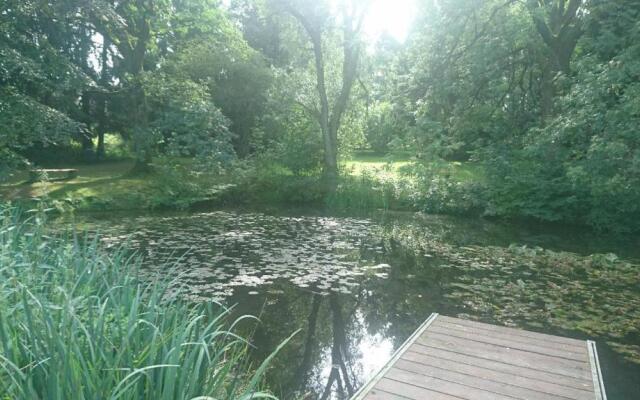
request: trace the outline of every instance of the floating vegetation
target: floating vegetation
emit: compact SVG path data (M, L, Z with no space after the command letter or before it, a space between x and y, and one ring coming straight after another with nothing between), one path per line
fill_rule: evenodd
M108 245L117 246L126 242L129 247L139 249L147 273L166 273L174 263L181 266L177 271L179 284L188 289L188 297L197 300L220 300L233 294L236 287L254 288L272 285L275 281L284 280L302 289L325 295L331 292L350 294L364 278L387 278L383 270L391 267L387 264L380 264L375 259L384 253L380 240L372 235L372 221L348 218L308 217L279 217L255 213L247 214L218 211L187 216L167 217L138 217L128 221L97 223L90 228L98 231Z
M442 271L441 279L445 297L455 304L462 305L462 316L470 318L494 321L508 325L602 339L629 361L640 364L640 265L620 259L615 254L599 254L583 256L568 252L553 251L539 247L515 246L504 247L494 246L458 246L446 243L423 228L415 227L403 228L397 226L380 234L388 241L395 241L416 254L438 258L438 263L429 263L429 269Z

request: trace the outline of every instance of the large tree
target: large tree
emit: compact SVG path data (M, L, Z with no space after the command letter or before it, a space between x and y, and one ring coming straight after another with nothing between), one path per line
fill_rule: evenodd
M420 156L429 153L448 158L466 159L475 151L499 142L515 140L538 118L540 59L542 48L527 10L519 3L512 0L495 0L479 2L474 0L441 0L424 3L421 7L414 30L402 56L393 98L396 106L409 126L407 138L409 147Z
M146 170L151 160L153 139L150 139L148 106L142 81L142 73L156 68L151 56L158 56L159 34L168 29L169 16L172 11L171 2L167 0L157 1L136 0L127 2L113 1L99 1L87 3L85 10L93 29L102 37L104 42L113 45L114 67L113 71L120 83L118 97L111 100L120 103L118 115L122 118L125 133L133 139L137 161L136 170Z
M338 174L338 135L343 117L348 105L352 89L357 78L359 62L361 56L362 46L360 35L367 8L367 2L353 0L349 1L345 0L339 4L339 16L334 19L331 13L330 5L324 2L301 0L277 0L279 6L289 13L300 23L312 45L316 79L316 87L318 98L318 103L311 111L319 123L322 134L324 146L323 165L323 175L329 191L336 189ZM337 92L332 97L327 82L327 63L325 46L336 33L340 37L342 50L341 83ZM337 24L339 32L333 31Z
M81 92L95 85L95 81L87 72L85 60L88 55L86 33L79 30L81 23L67 0L53 3L39 0L18 1L7 0L0 7L0 175L26 160L24 156L29 147L62 144L82 135L86 130L79 117L80 111L77 105L77 100Z
M547 59L543 61L543 66L541 108L541 114L543 121L553 114L553 98L556 93L556 86L554 82L559 72L567 76L571 74L570 63L579 39L583 33L583 15L587 13L584 8L584 0L529 0L527 4L536 28L547 48Z

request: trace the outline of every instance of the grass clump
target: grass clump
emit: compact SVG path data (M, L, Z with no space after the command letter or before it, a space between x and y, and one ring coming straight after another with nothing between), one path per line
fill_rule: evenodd
M379 209L402 211L420 211L429 213L455 214L460 215L481 214L486 207L485 191L480 173L468 165L436 161L428 163L378 164L362 162L358 165L353 164L343 172L336 192L327 198L327 205L332 208L343 209L358 209L362 210Z
M233 324L229 328L228 311L216 304L192 304L169 290L169 283L159 282L145 283L136 276L136 261L123 250L107 253L100 249L99 240L72 236L49 236L41 212L27 218L15 210L0 207L0 399L191 399L195 398L238 399L273 398L270 394L257 392L269 359L251 373L247 360L247 342L232 332Z

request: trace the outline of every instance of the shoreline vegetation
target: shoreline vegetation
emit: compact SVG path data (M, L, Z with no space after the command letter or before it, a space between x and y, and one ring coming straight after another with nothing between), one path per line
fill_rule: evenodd
M27 171L14 174L13 178L0 185L0 197L5 202L27 209L35 207L43 200L56 213L73 213L119 211L184 210L213 209L230 205L253 207L315 207L332 211L366 212L375 210L419 212L430 214L457 215L488 218L510 222L531 222L536 224L561 225L584 228L603 233L637 233L627 227L594 226L583 220L566 220L516 213L504 215L496 211L490 197L485 171L481 163L447 161L439 159L427 162L402 154L382 155L369 151L355 153L342 163L336 191L328 194L323 186L321 172L296 173L272 160L246 160L226 170L204 171L194 168L192 159L159 159L144 173L131 173L135 165L134 160L122 159L93 163L56 165L60 167L79 169L79 176L70 180L49 182L45 175L40 182L29 183Z
M328 195L323 187L321 172L297 173L272 161L246 162L225 172L192 172L190 160L158 160L147 173L133 175L134 160L109 161L97 164L64 165L79 170L79 177L70 180L49 182L45 175L40 182L28 183L27 172L17 173L10 181L0 185L0 195L6 200L29 207L45 198L58 212L115 211L164 209L186 209L199 205L220 206L228 204L259 205L310 205L342 210L367 210L380 209L400 211L418 211L459 214L480 214L481 208L480 201L466 198L468 187L481 185L482 179L482 168L471 163L436 161L426 164L404 155L379 155L362 151L343 163L336 191ZM420 196L415 189L426 180L430 180L431 189Z
M51 235L46 228L46 218L43 210L23 214L14 208L2 207L0 215L0 398L31 399L89 398L116 399L186 399L201 398L239 399L276 398L263 390L263 376L271 360L286 341L259 366L250 365L248 359L249 342L235 333L235 327L244 320L256 318L247 316L231 321L228 310L216 303L193 304L181 298L169 281L140 279L137 274L138 261L123 248L106 253L97 239L68 232Z
M17 173L8 181L0 185L0 198L28 209L44 199L57 212L123 211L176 209L180 210L202 207L213 208L230 204L253 206L280 206L285 205L322 207L331 210L345 210L366 211L370 210L417 211L448 214L481 215L485 206L480 189L484 180L482 167L473 163L449 162L441 160L424 163L406 155L380 155L370 152L359 152L343 162L336 190L328 194L323 185L321 171L296 173L272 160L245 161L225 171L194 171L192 167L193 159L159 159L148 172L133 175L134 160L116 160L93 164L70 164L63 167L79 169L79 176L70 180L49 182L45 175L40 182L28 183L28 172ZM419 189L426 186L428 190Z

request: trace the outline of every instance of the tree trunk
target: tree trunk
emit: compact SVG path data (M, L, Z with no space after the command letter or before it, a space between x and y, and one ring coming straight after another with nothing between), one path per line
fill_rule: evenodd
M141 29L138 36L131 61L131 72L134 77L133 100L134 102L133 107L136 135L148 135L149 117L147 107L147 101L145 91L140 80L140 76L144 69L144 59L147 49L147 44L150 39L150 23L148 19L143 16L140 21ZM140 146L137 150L136 163L133 173L147 173L151 171L152 151L153 144L145 138L136 145Z
M97 134L98 139L96 151L96 157L98 161L101 161L105 159L105 147L104 138L105 132L103 126L99 126Z
M550 64L550 62L546 62L543 68L541 86L540 116L543 125L553 114L553 100L555 93L554 78L555 74L554 70Z
M322 36L323 26L319 24L314 25L312 21L317 19L305 17L300 10L290 5L289 11L303 26L312 42L314 54L316 74L316 88L319 96L320 106L316 116L320 125L324 145L323 168L323 180L328 193L334 193L337 187L339 173L338 166L338 135L342 117L347 107L353 85L357 77L357 72L360 48L357 35L362 25L363 12L358 16L354 9L352 14L348 14L345 10L343 17L343 46L342 87L332 108L330 107L325 78L325 63L322 45Z
M108 95L105 93L98 97L98 119L99 117L97 135L98 139L96 151L96 157L98 161L104 160L106 155L104 139L104 136L107 129L107 122L109 102ZM101 61L100 86L104 89L110 85L110 79L109 50L111 43L107 36L103 36L103 45L101 53Z
M321 107L319 117L319 122L323 138L324 147L323 168L323 179L328 191L332 193L336 191L338 178L337 147L337 131L332 133L332 128L329 104L325 80L325 68L321 34L318 30L311 30L309 33L313 46L316 71L317 90L319 95Z
M338 150L337 141L332 138L337 136L337 131L333 132L330 130L322 135L330 139L325 140L324 163L323 168L323 180L329 192L332 193L337 190L338 178L339 174L338 169Z
M546 4L536 1L530 0L528 4L530 8L532 17L537 30L547 47L548 58L543 63L543 70L541 88L541 106L540 111L543 124L554 115L553 104L553 99L557 92L555 79L558 74L570 75L570 61L579 39L583 32L582 23L577 13L584 0L551 1ZM547 11L546 21L541 11Z
M82 142L83 157L85 162L91 162L95 161L95 155L93 145L93 143L90 136L88 132L84 132L82 136L81 142Z

